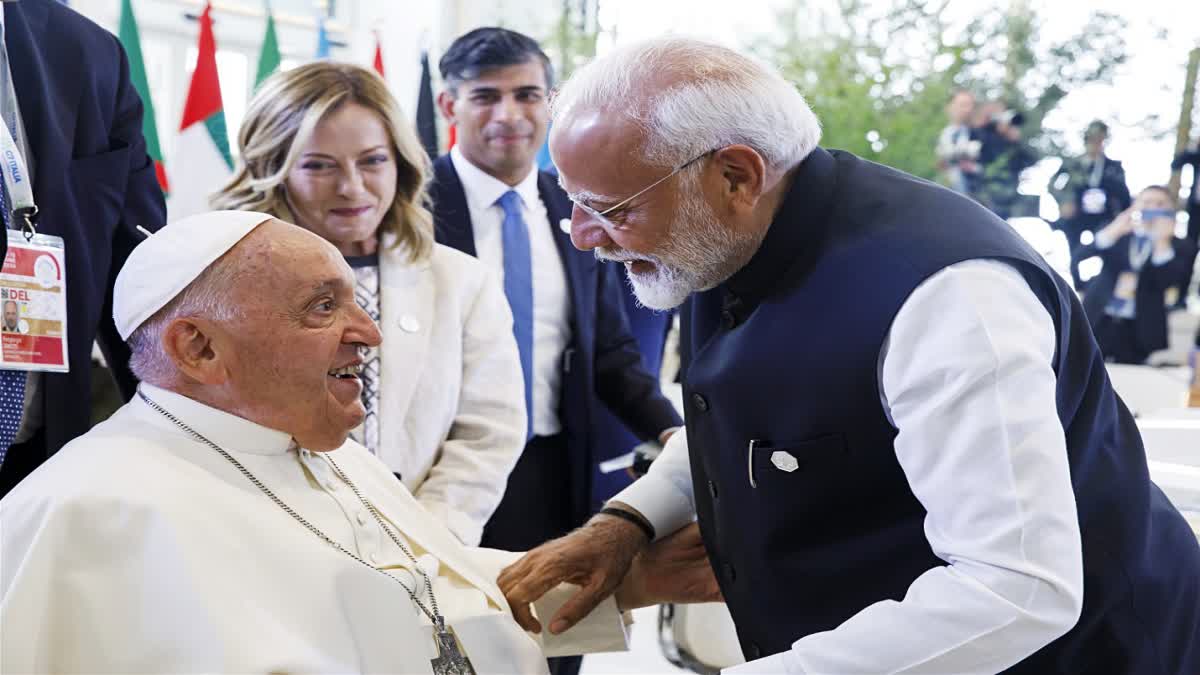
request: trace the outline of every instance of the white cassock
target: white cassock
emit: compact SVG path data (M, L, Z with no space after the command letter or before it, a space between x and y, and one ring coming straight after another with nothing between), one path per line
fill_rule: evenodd
M349 672L430 673L436 652L429 622L399 584L325 543L274 503L229 461L136 397L110 419L66 446L0 502L0 662L5 673L50 672L126 673L205 672L254 673ZM297 449L289 436L143 383L141 391L232 456L303 518L359 557L412 587L420 588L410 561L334 471L330 458L394 528L433 579L435 598L477 673L545 673L545 656L626 649L625 623L611 599L563 636L531 636L516 625L494 579L517 554L465 547L421 507L384 465L353 441L328 454ZM560 587L534 608L545 618L570 594Z

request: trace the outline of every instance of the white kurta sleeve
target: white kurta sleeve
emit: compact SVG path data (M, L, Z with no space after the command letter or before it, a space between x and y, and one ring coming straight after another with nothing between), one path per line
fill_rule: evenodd
M670 534L692 522L696 514L693 486L685 427L681 427L671 437L660 454L651 465L647 474L616 495L612 500L624 503L638 510L653 526L658 538Z
M881 392L898 433L894 448L913 492L926 509L925 534L933 550L947 565L931 569L914 580L902 602L883 601L870 605L832 631L799 637L792 650L724 671L730 673L908 673L913 672L994 673L1012 666L1072 628L1081 610L1083 589L1080 533L1062 426L1056 414L1055 377L1051 366L1057 337L1049 315L1016 270L995 261L970 261L946 268L918 287L898 313L880 358Z
M524 408L523 379L517 348L512 332L512 315L499 282L489 273L480 275L479 288L463 322L463 371L458 406L452 425L426 480L415 490L414 496L426 509L445 523L464 544L472 546L479 544L484 526L501 501L510 474L526 442L526 416Z

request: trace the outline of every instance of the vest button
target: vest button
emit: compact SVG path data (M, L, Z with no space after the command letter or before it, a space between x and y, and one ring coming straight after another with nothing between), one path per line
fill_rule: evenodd
M748 644L746 649L747 655L750 659L756 659L761 658L762 653L760 648L757 644L752 642L753 643Z
M710 495L713 500L718 500L718 489L716 484L712 481L708 481L708 488Z
M700 394L696 393L691 396L693 405L701 412L705 412L709 410L709 405L707 399Z
M734 567L728 563L724 563L724 569L725 575L729 583L732 583L736 581L736 571Z

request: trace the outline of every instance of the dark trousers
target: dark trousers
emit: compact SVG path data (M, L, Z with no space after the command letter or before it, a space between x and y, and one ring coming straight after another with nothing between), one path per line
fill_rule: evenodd
M1084 283L1081 278L1079 270L1080 259L1079 254L1083 245L1080 240L1085 228L1071 220L1061 220L1056 224L1056 229L1060 229L1066 237L1070 256L1069 266L1072 283L1075 290L1082 292L1084 288Z
M41 464L46 458L45 436L44 429L39 429L30 439L21 443L14 444L8 448L3 462L0 466L0 498L6 495L22 480Z
M1095 336L1099 347L1106 361L1122 364L1144 365L1151 352L1142 347L1137 335L1135 320L1118 318L1106 315L1098 320L1095 327Z
M1186 238L1196 245L1191 256L1190 264L1185 264L1184 278L1180 291L1180 297L1176 307L1186 307L1187 298L1193 277L1197 255L1200 255L1200 202L1194 201L1188 205L1189 220ZM1196 187L1192 190L1200 190L1200 180ZM1200 172L1200 166L1196 169ZM1193 195L1193 200L1197 197Z
M568 449L564 433L549 437L537 436L530 440L509 477L505 494L499 506L483 530L481 546L510 551L526 551L569 532L574 526L572 518ZM548 658L550 675L577 675L581 666L582 656Z

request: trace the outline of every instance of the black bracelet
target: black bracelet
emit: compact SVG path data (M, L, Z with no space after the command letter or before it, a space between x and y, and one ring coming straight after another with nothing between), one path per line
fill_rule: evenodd
M610 507L604 507L599 512L600 514L614 516L628 521L636 525L647 537L649 542L653 542L656 538L656 534L653 526L642 518L628 511L622 509Z

